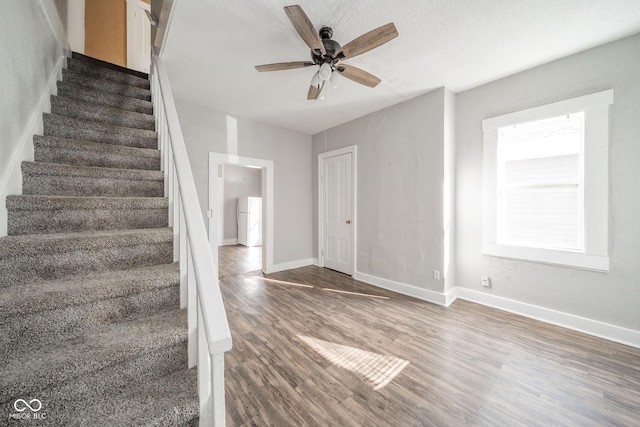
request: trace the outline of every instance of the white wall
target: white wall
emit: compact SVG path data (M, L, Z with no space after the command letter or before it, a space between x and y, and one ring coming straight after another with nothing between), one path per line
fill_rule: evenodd
M58 42L58 44L64 51L65 55L69 56L70 48L66 33L66 29L68 13L68 0L39 0L40 6L42 7L46 21L53 32Z
M312 225L311 164L311 136L241 118L229 118L225 113L176 99L176 106L182 128L204 218L206 217L208 190L208 152L214 152L270 160L274 161L274 263L278 264L312 258Z
M327 131L325 144L325 132L313 136L314 180L314 256L317 257L317 155L322 152L352 145L358 146L357 231L357 272L401 284L442 293L445 281L433 279L433 269L443 272L444 260L443 204L445 118L445 95L448 91L442 88L365 116Z
M7 217L5 202L7 194L21 194L21 179L20 164L22 160L33 160L32 134L42 132L42 109L47 109L48 95L51 80L55 77L63 52L50 26L40 2L30 1L12 1L3 3L2 13L0 13L0 54L2 70L0 88L0 237L7 234Z
M85 0L66 0L67 4L66 27L67 31L67 35L71 50L80 53L84 53L84 40L85 30L84 26L85 22Z
M258 169L235 165L225 165L223 169L224 188L223 191L223 241L237 241L238 235L237 220L236 216L237 212L237 202L239 197L247 196L254 197L261 197L262 189L262 170Z
M635 330L640 332L640 201L638 185L640 181L640 34L523 72L459 94L456 98L456 167L457 171L456 230L457 286ZM609 242L611 270L605 273L490 257L481 255L482 225L480 210L482 203L482 185L483 137L481 123L483 119L611 88L615 90L615 99L610 111L609 181ZM480 287L480 275L489 275L492 280L492 289Z

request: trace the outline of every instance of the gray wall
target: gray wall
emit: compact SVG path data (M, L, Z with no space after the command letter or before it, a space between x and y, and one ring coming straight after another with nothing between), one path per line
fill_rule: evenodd
M317 197L317 158L319 153L352 145L357 145L357 236L357 271L377 277L443 293L443 280L433 280L432 270L437 269L442 271L444 263L443 196L445 113L445 89L439 89L410 100L370 114L327 131L325 148L325 132L313 136L314 256L318 258Z
M21 193L20 159L33 158L33 147L31 143L31 120L34 116L44 93L48 90L47 83L54 70L55 65L63 53L38 1L10 1L3 3L0 15L0 57L2 73L2 82L0 86L0 236L6 235L7 222L5 204L5 195ZM37 117L36 127L42 128L42 117Z
M227 133L227 117L225 113L203 107L186 101L176 100L176 105L196 185L203 216L205 219L208 200L208 151L270 160L274 161L274 260L276 264L312 258L312 245L311 158L311 136L237 117L237 135L229 139Z
M456 176L457 186L456 233L457 285L468 288L640 331L640 201L638 185L640 178L640 35L631 37L544 65L459 94L456 98ZM604 273L490 257L481 255L482 233L482 218L479 214L482 203L482 182L483 138L481 123L483 119L591 93L611 88L615 90L614 103L610 109L609 181L609 240L611 271ZM492 280L492 289L480 287L480 275L489 275Z
M238 198L243 196L260 197L262 190L262 170L258 169L235 165L225 165L223 169L224 188L223 191L223 240L237 240L238 236L237 219L237 204Z

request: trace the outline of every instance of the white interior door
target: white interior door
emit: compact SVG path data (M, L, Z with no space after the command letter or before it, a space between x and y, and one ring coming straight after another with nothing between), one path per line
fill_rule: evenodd
M323 186L322 239L323 245L321 255L323 259L323 266L335 270L351 275L353 274L353 237L352 229L353 225L352 180L352 153L323 158Z
M145 10L150 10L150 5L140 0L127 0L127 67L141 72L149 73L151 58L150 25L150 21L146 14Z

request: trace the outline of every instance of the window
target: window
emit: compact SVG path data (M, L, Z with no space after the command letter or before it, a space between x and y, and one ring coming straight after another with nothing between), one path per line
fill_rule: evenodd
M609 269L608 248L608 106L613 102L613 91L609 90L544 106L483 120L484 145L483 254L488 255L606 271Z

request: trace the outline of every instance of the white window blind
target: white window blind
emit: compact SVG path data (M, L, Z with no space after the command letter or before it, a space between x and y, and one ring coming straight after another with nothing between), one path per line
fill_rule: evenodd
M584 251L584 112L580 112L531 122L503 127L498 130L497 171L498 197L497 244L580 251Z

